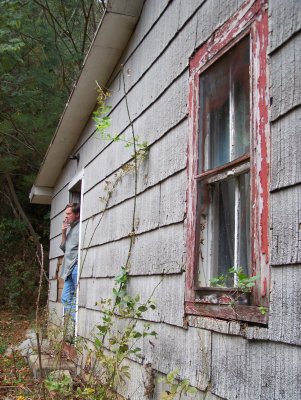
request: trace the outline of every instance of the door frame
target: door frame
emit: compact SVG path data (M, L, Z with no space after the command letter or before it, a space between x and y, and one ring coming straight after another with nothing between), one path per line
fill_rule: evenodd
M75 337L77 337L78 325L78 304L80 285L81 264L82 248L82 216L83 204L84 182L84 169L83 169L69 182L68 187L69 199L70 199L72 191L72 189L80 183L80 199L79 203L80 203L79 237L78 263L78 267L77 284L76 293L75 316Z

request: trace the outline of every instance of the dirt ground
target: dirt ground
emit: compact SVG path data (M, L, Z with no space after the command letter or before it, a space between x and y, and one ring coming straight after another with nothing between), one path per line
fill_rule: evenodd
M6 354L7 349L20 343L24 340L28 328L34 324L34 320L30 320L27 316L20 314L17 315L7 311L0 310L0 399L13 399L18 400L37 399L41 398L39 395L39 382L33 380L29 369L23 357L22 357L16 352L11 352L11 354Z

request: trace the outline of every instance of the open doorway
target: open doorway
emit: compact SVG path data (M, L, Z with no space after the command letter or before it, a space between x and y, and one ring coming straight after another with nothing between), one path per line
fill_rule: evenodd
M81 204L81 198L82 180L80 180L70 189L69 190L69 202L72 203L77 203Z
M81 258L82 226L82 218L83 196L83 188L84 176L83 171L78 175L70 182L68 186L69 196L69 203L77 203L80 205L80 209L79 232L79 239L78 262L78 268L76 293L75 314L75 337L77 336L78 324L78 302L80 286L79 281L80 283L81 263Z

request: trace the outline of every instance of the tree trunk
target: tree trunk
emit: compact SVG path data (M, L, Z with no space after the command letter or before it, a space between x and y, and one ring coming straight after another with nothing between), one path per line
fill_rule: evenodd
M14 187L11 177L9 173L5 173L4 175L7 182L11 198L15 206L18 211L20 216L25 223L27 228L35 243L37 247L38 252L39 250L40 245L38 236L33 227L31 223L27 217L20 203L15 190Z

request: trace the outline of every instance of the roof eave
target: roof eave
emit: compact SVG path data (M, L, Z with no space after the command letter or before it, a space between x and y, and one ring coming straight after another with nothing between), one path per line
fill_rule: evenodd
M52 190L65 163L78 141L79 137L91 114L95 106L97 97L97 82L103 87L105 87L121 56L131 36L139 18L143 6L144 0L128 0L124 3L119 0L109 0L104 14L84 62L81 73L75 85L63 112L53 138L49 146L33 186L30 196L31 203L51 204L51 198L38 195L45 188Z
M51 204L52 196L53 192L53 188L37 186L33 185L29 194L30 202L34 204L43 204L47 205Z

